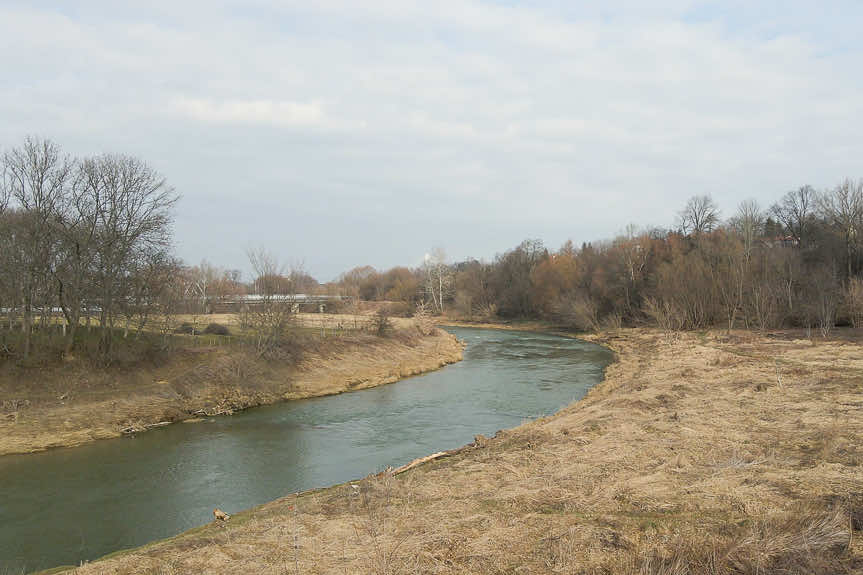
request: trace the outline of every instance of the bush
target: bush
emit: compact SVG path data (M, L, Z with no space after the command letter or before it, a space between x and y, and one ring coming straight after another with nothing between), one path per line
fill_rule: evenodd
M416 307L416 310L413 317L416 325L421 335L426 336L431 335L436 329L433 322L432 322L428 308L425 302L419 302Z
M188 322L183 322L180 326L174 329L174 333L181 334L185 334L192 335L196 333L196 329L194 325Z
M381 337L390 335L393 330L393 326L386 309L382 308L377 312L373 318L371 325L372 332Z
M683 312L673 304L667 301L650 298L646 298L643 312L661 329L667 333L671 333L681 331L685 326L686 321Z
M557 318L568 328L584 332L594 332L600 329L599 313L596 304L588 295L583 294L579 294L573 297L564 298L555 305L554 312Z
M202 333L206 334L215 335L225 336L230 335L230 331L228 327L222 324L216 323L210 323L205 328Z

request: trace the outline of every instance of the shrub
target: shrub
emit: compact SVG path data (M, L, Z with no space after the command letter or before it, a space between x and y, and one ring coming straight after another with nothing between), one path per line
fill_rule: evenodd
M209 323L203 331L202 333L206 334L215 335L225 336L230 335L230 331L228 327L222 324L216 323Z
M389 335L393 330L393 326L386 309L382 308L374 315L371 325L372 332L381 337Z
M682 330L685 326L686 321L684 313L676 306L665 300L660 300L652 298L646 298L643 311L658 327L667 333L672 333Z
M188 322L183 322L181 325L174 329L174 333L181 334L185 334L192 335L196 333L196 329L194 325Z
M435 330L434 322L432 322L428 308L425 302L419 302L416 307L416 310L414 314L414 320L420 334L424 336L431 335Z
M594 332L600 330L599 312L596 304L587 294L579 294L575 296L562 299L555 307L555 314L566 327L580 331L587 332Z

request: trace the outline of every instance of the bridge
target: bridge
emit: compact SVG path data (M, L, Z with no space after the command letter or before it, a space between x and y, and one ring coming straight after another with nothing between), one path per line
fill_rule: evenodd
M320 311L328 305L353 302L353 296L331 295L297 294L280 294L267 296L258 294L243 295L229 296L210 301L207 307L209 313L233 313L238 312L244 308L251 308L262 305L266 302L276 302L290 304L294 312L303 311Z

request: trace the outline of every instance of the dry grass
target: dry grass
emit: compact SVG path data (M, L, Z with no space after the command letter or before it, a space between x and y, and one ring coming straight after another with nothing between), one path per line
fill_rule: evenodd
M863 477L859 439L863 434L863 347L838 340L820 343L755 337L751 335L684 334L671 339L655 332L626 330L602 340L616 350L620 360L608 369L606 381L559 414L496 435L455 456L425 464L399 476L372 476L354 483L292 496L235 515L225 528L213 525L79 568L77 575L149 573L548 573L669 575L674 574L863 573Z
M60 446L72 446L98 439L116 437L126 430L144 430L150 424L194 419L204 415L224 414L249 407L285 400L332 394L394 382L401 378L435 369L461 359L462 349L454 337L440 330L423 338L414 329L399 331L392 337L380 338L365 333L353 333L319 342L304 352L298 364L288 361L267 361L245 347L204 347L178 350L165 364L140 366L123 370L93 370L87 365L72 362L50 368L21 370L9 365L0 373L0 454L32 452Z

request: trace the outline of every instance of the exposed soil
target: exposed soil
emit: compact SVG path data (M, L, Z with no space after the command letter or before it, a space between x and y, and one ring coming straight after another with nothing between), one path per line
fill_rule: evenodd
M619 361L608 368L606 379L583 399L555 415L484 439L457 453L419 465L400 475L385 473L343 485L290 496L232 516L228 523L215 523L78 568L78 575L117 573L619 573L670 574L703 573L863 573L863 444L863 346L840 338L824 341L761 337L746 333L664 334L653 331L627 330L594 339L616 350Z
M285 400L333 394L390 383L409 376L433 370L461 359L462 347L455 337L437 329L434 334L427 336L397 334L389 339L360 334L330 339L305 352L297 365L287 361L267 361L244 349L212 346L180 350L162 365L137 366L133 369L92 369L75 361L45 369L7 367L0 371L0 455L33 452L55 447L68 447L99 439L116 437L124 433L137 433L166 422L191 421L202 417L229 414L238 410Z

